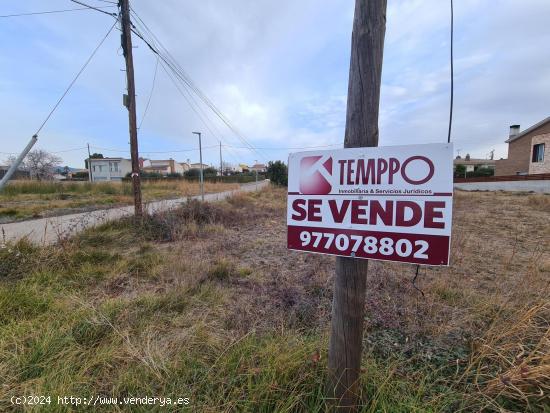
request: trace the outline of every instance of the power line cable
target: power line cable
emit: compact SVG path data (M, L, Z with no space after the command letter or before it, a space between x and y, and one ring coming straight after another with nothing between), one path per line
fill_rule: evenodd
M207 115L193 97L193 96L184 86L183 90L180 89L176 80L173 76L172 73L167 70L162 61L161 66L175 86L178 91L184 98L200 120L212 135L220 141L225 143L225 139L223 138L221 133L217 129L213 123L211 124L218 133L217 135L210 127L209 124L210 120ZM231 156L233 159L233 154L231 151ZM236 159L233 160L237 161Z
M188 87L190 88L189 84L183 79L181 75L176 68L174 68L172 64L163 56L159 54L164 63L181 82L186 91ZM189 98L186 97L184 93L180 89L180 93L182 93L188 102L193 108L193 104L190 101L191 98L199 111L203 112L204 116L208 119L208 116L204 112L200 106L196 101L193 96L193 94L189 93ZM211 133L215 135L214 133L202 118L202 117L197 111L197 110L193 109L205 124ZM244 144L247 145L247 149L252 151L258 153L248 142L243 141ZM260 157L264 158L266 156L260 154ZM152 49L156 53L158 54L157 51ZM146 43L148 42L144 39L143 39ZM140 34L137 35L140 36Z
M243 135L200 89L196 86L189 76L178 63L149 28L136 12L132 10L133 13L137 19L136 24L140 23L153 39L152 41L145 39L145 36L134 26L134 33L144 41L154 53L160 56L161 58L183 83L185 83L214 113L241 141L260 157L265 158L265 155L258 152L247 140ZM158 47L154 47L152 43L158 44Z
M451 134L453 118L453 108L454 86L454 59L453 55L454 27L454 19L453 0L450 0L450 104L449 113L448 134L447 143L451 143ZM419 273L420 265L417 265L416 269L416 273L412 281L412 286L417 290L421 292L422 296L424 296L424 292L416 286L416 281L418 277Z
M117 23L116 20L101 40L74 78L61 96L56 103L40 126L34 135L38 135L39 133L48 121L72 87L88 65L96 53L107 38Z
M20 13L16 14L0 15L0 18L18 17L25 16L38 15L49 14L69 12L88 10L92 9L91 8L87 6L87 7L76 8L70 9L52 10L46 11L32 12ZM101 8L105 8L113 7L115 6L102 6ZM102 10L98 10L104 13L106 13ZM96 8L96 9L100 9L100 8Z
M204 125L213 136L217 136L212 130L208 124L208 123L198 111L195 107L196 101L194 106L194 104L186 94L180 88L176 80L173 76L168 70L165 65L161 60L161 66L175 86L178 91L184 98L186 100L190 107Z
M299 147L295 147L263 148L261 149L272 150L278 150L301 149L311 149L323 147L339 146L342 144L334 144L332 145L322 145ZM150 153L163 153L182 152L199 151L198 147L193 149L175 149L163 151L144 151ZM128 152L129 150L122 149L116 148L118 149L101 147L93 145L90 145L90 148L118 152ZM221 146L227 148L242 149L249 149L246 147L239 147L224 144ZM59 151L54 152L56 153L59 152L74 151L84 149L87 147L83 147L81 148L77 148ZM203 149L208 149L219 148L219 145L204 146ZM1 153L10 153L8 152L0 152Z
M149 107L155 86L155 84L158 68L159 61L159 57L157 56L154 73L151 90L144 110L141 120L137 129L139 130L141 128Z
M453 108L454 86L454 60L453 55L454 27L454 19L453 0L450 1L451 15L450 38L450 72L451 70L450 77L451 82L450 91L450 105L449 118L448 137L447 142L450 143L451 141L451 132L452 126Z
M141 150L141 152L148 153L160 154L175 153L183 153L188 152L199 151L199 148L195 148L193 149L174 150L160 151L153 151ZM127 153L129 152L129 149L126 150L122 149L107 148L90 145L90 148L96 149L104 151L116 152ZM202 147L203 150L208 149L218 148L220 146L216 145L214 145L210 146Z
M157 57L157 64L158 65L159 60L162 67L169 77L178 91L185 99L191 108L199 118L212 135L216 135L209 126L207 121L205 121L197 110L201 111L209 122L208 116L204 112L200 106L196 101L191 93L187 91L183 83L184 89L185 90L181 90L178 85L176 78L172 77L170 73L164 65L169 63L163 63L165 59L161 59L161 55L154 50L153 46L150 45L147 40L145 40L144 36L135 25L131 23L133 28L132 31L148 45L155 53ZM155 78L156 75L157 65L155 70ZM139 25L141 23L135 22ZM187 95L184 93L187 92ZM135 17L139 18L138 16Z
M338 146L342 146L342 144L332 144L328 145L319 145L300 147L255 147L255 149L268 150L292 150L309 149L322 148ZM230 146L237 149L247 149L247 147L240 147Z
M48 152L55 153L60 153L71 152L83 150L88 148L86 147L80 147L78 148L68 149L56 151L50 151Z
M82 2L78 0L69 0L75 3L86 7L90 9L95 10L113 17L117 18L119 16L115 13L110 13L103 10L99 7L92 6ZM109 6L107 7L111 7L113 6Z

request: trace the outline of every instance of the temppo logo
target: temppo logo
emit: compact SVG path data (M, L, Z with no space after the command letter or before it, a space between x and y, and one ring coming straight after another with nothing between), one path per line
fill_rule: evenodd
M302 194L317 194L315 195L329 194L332 189L331 181L333 161L331 156L310 156L300 159L300 176L299 189Z

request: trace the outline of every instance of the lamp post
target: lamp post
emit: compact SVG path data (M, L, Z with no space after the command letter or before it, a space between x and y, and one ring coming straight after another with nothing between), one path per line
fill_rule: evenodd
M201 133L202 132L191 132L194 134L198 135L199 141L200 164L200 181L201 199L204 203L204 184L203 169L202 154Z

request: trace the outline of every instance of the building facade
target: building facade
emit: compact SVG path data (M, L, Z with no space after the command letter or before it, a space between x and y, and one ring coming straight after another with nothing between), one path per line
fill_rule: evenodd
M550 117L549 117L521 132L519 124L510 126L510 134L508 140L508 158L496 161L495 172L495 176L516 175L539 174L550 173Z
M201 163L193 163L190 165L190 169L201 169ZM210 168L210 165L204 164L203 162L202 167L203 171L205 169Z
M12 180L17 179L30 179L31 177L30 171L26 169L21 168L17 168L11 178ZM0 179L3 178L9 169L10 165L0 165Z
M266 172L267 168L265 164L254 164L250 169L250 171L255 172L263 173Z
M91 177L93 182L104 181L121 181L126 175L132 171L131 162L129 159L121 158L90 158L91 170Z
M173 159L163 160L140 159L140 167L143 171L153 173L157 173L165 176L169 174L184 174L184 167L178 162Z
M464 166L466 172L474 172L480 169L495 169L496 161L491 159L481 159L471 158L468 153L465 158L456 157L453 161L453 165L455 172L457 166L460 165Z

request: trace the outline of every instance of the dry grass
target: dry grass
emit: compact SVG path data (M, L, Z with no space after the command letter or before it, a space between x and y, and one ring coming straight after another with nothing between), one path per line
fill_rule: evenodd
M535 209L545 212L550 212L550 195L546 194L539 194L537 195L530 195L528 198L528 205Z
M0 314L10 314L0 320L0 376L7 378L1 391L8 395L24 392L92 392L104 394L151 394L178 395L185 388L192 397L193 410L205 412L268 411L305 412L324 411L323 389L334 263L333 257L300 253L286 250L286 195L280 188L245 194L209 206L191 203L175 213L153 216L136 232L124 220L86 233L55 248L38 249L24 243L0 251ZM423 267L415 289L411 282L415 270L412 266L374 261L369 263L364 368L361 411L449 411L542 412L549 403L550 264L549 259L550 213L533 205L532 196L500 193L456 193L451 267Z
M87 211L95 209L131 204L133 200L133 193L131 183L127 182L60 182L12 181L0 194L0 223L5 223L25 219ZM142 195L145 202L156 200L193 196L200 194L200 186L198 182L178 180L156 181L146 181L142 183ZM238 188L239 184L204 182L205 193L214 193Z
M468 368L463 376L463 380L468 380L478 403L498 410L503 402L519 409L541 407L548 402L548 395L550 391L550 302L547 300L536 305L521 309L508 317L495 319L484 335L475 341Z

